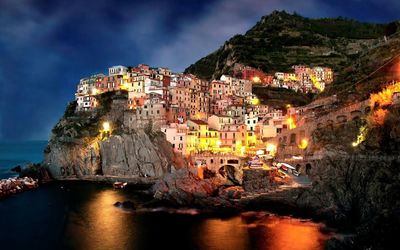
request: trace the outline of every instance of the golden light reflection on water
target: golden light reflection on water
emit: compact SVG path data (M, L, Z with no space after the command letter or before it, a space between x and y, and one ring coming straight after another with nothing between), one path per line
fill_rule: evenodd
M135 198L120 190L91 188L87 187L86 193L77 188L75 192L71 194L71 198L66 228L64 244L66 248L91 250L92 249L203 249L226 249L230 250L265 249L282 250L323 249L323 243L329 237L320 232L320 225L310 222L304 222L296 219L273 216L263 213L255 213L251 212L225 219L217 218L206 218L196 215L184 215L164 213L159 214L153 213L128 212L113 206L116 201L123 201Z
M265 225L267 229L266 232L268 238L273 240L268 242L268 249L284 250L296 250L323 249L323 245L328 236L321 233L320 229L320 225L310 222L303 222L296 219L288 218L270 217L272 218L268 218L268 223Z
M199 239L202 249L227 249L231 250L240 249L248 249L249 241L248 243L249 236L247 230L238 226L242 223L240 217L235 217L228 219L209 219L203 222L199 230Z
M123 201L124 197L117 191L113 190L104 190L96 193L87 203L79 214L75 213L71 214L70 222L68 225L67 231L75 238L79 238L83 240L75 241L80 244L77 246L72 246L73 248L86 249L130 249L133 235L132 232L132 228L128 222L129 220L129 213L124 213L112 205L117 201Z
M323 234L320 230L320 225L312 222L306 222L296 219L284 217L268 216L261 217L251 218L235 217L231 219L224 220L220 219L211 219L204 222L199 231L200 244L203 249L227 249L231 250L240 249L260 249L283 250L297 250L324 249L324 241L330 236Z

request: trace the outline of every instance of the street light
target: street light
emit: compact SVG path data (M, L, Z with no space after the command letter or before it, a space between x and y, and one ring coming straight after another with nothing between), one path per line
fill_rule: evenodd
M103 131L105 132L109 132L110 130L110 123L108 122L103 122Z
M308 140L306 139L302 139L300 143L301 144L297 146L301 149L306 149L308 146Z

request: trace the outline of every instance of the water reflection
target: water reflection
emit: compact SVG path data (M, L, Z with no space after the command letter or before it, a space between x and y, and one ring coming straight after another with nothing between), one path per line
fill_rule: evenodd
M250 212L230 219L207 219L201 224L198 237L201 245L201 249L228 249L233 250L238 249L264 249L283 250L323 249L325 241L329 236L322 233L320 230L321 225L307 221L303 221L296 219L285 217L272 216L265 213L254 213Z
M227 219L207 219L201 224L198 232L199 242L202 248L200 249L223 249L236 250L248 249L249 243L249 235L247 229L241 226L242 220L239 216Z
M211 218L203 215L173 214L158 212L129 212L113 206L114 202L132 200L138 204L142 203L144 198L136 192L125 190L114 190L108 186L101 186L94 184L87 184L71 183L62 189L58 186L44 188L36 190L36 196L22 195L15 198L25 197L26 202L16 202L12 211L19 211L15 206L26 203L45 204L52 202L52 206L32 206L27 215L21 223L14 222L16 229L25 224L35 224L34 219L40 219L47 227L40 228L47 231L35 235L46 235L39 240L46 243L48 247L39 249L140 249L227 249L231 250L260 249L288 250L295 249L323 249L323 244L328 236L320 232L320 225L310 222L303 222L296 219L273 216L263 213L246 213L228 218ZM55 216L47 216L64 210L65 219ZM54 224L61 224L65 221L64 230L54 230ZM37 241L33 233L23 235L29 239ZM3 233L5 238L11 238L8 231ZM11 212L8 210L2 211L0 205L0 212ZM41 192L45 194L38 196ZM54 240L49 242L48 238ZM56 223L54 218L58 218Z
M295 250L324 249L324 241L330 236L321 233L320 229L321 225L315 223L302 221L293 218L270 216L266 216L255 223L256 227L249 228L249 234L252 241L252 248L256 249Z
M66 234L71 240L66 245L71 248L88 249L132 249L131 241L133 243L135 234L133 232L134 228L130 226L128 222L131 216L130 214L119 211L120 210L112 205L117 201L123 201L124 197L120 192L113 190L101 190L89 199L87 203L80 209L71 213L70 216Z

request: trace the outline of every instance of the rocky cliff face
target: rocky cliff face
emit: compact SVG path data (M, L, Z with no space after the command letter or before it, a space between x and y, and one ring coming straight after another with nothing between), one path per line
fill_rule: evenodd
M166 173L171 171L174 155L168 142L161 136L157 137L153 142L144 131L140 131L130 134L125 134L121 136L113 136L108 140L100 143L100 153L102 172L106 175L119 175L145 177L161 177Z
M400 163L400 135L399 131L400 113L400 106L388 108L383 124L379 125L369 122L368 131L364 141L356 147L351 147L351 142L358 135L360 123L356 121L337 128L327 128L314 132L313 140L316 145L315 149L324 153L324 157L313 163L311 174L313 184L311 189L297 194L294 203L299 207L309 208L324 214L340 226L355 227L356 238L342 248L349 249L390 249L396 242L396 229L400 221L400 173L399 169Z
M114 176L138 178L146 178L150 177L159 178L175 169L186 165L180 157L176 155L162 133L153 131L151 127L128 132L123 126L123 112L120 104L125 95L116 93L100 97L100 106L95 112L77 113L68 108L66 113L53 130L53 134L45 151L45 159L43 163L55 179L83 178L87 179L96 176ZM106 120L110 122L113 130L109 138L104 138L100 131L102 122Z

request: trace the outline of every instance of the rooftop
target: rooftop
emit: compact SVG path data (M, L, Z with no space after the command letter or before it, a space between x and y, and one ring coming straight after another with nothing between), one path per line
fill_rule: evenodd
M208 125L208 123L204 121L200 120L190 120L190 121L199 125Z

